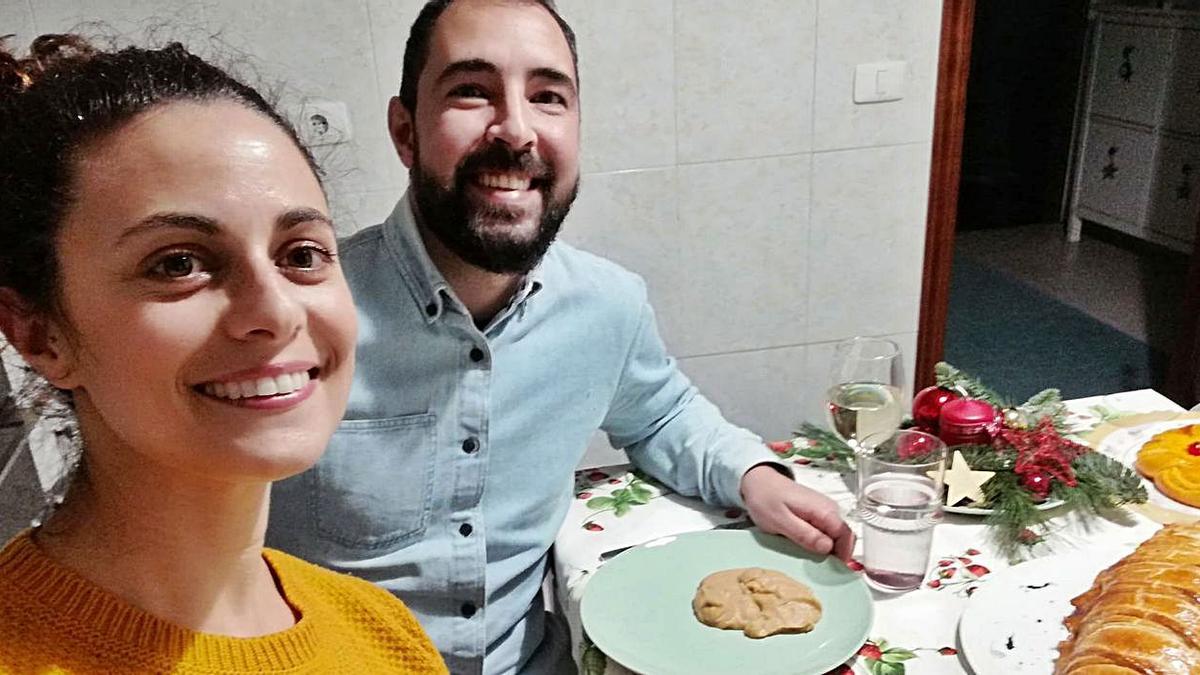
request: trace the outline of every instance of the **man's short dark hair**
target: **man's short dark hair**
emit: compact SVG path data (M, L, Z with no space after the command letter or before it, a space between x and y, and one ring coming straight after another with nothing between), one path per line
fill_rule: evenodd
M401 103L412 113L416 112L417 92L419 78L428 60L432 35L438 19L454 0L431 0L425 4L412 26L407 40L403 63L402 77L399 95ZM539 5L548 11L560 28L569 48L578 81L578 60L576 38L573 30L557 11L554 0L519 0Z

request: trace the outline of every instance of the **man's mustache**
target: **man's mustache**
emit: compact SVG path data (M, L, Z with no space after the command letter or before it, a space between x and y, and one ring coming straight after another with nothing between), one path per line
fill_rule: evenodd
M506 144L497 142L467 156L460 164L456 171L460 181L470 176L485 172L504 173L522 173L538 181L552 183L555 175L553 167L529 150L515 151Z

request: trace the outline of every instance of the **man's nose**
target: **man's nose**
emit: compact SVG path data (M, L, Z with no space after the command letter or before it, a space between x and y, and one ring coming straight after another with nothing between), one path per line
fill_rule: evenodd
M536 135L530 122L530 110L522 97L506 97L504 104L498 108L497 116L488 130L487 136L489 141L501 141L514 150L523 150L532 148L536 140Z

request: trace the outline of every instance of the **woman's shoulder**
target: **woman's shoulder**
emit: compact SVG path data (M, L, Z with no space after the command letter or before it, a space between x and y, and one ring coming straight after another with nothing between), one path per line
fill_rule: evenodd
M333 571L284 552L269 548L264 550L264 556L276 575L288 596L296 594L310 600L325 600L341 605L364 605L383 610L411 615L403 603L382 588L351 575Z
M371 583L347 574L335 572L274 549L265 549L264 556L274 572L286 598L306 616L328 627L349 634L345 636L372 648L388 652L392 659L404 659L412 672L446 673L440 655L409 609L391 593Z

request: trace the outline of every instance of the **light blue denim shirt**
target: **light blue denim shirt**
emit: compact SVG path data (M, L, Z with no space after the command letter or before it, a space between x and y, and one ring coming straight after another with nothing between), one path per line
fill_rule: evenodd
M274 488L267 544L382 585L405 601L442 652L452 673L559 672L566 663L563 635L550 639L540 590L549 551L572 498L573 474L594 431L601 430L639 466L684 495L699 495L711 503L741 506L740 478L751 466L775 459L757 436L730 424L695 389L664 350L642 279L612 263L559 242L526 278L510 304L481 332L431 261L421 242L406 194L384 224L363 230L342 243L340 256L358 308L359 332L356 374L345 418L316 467Z

